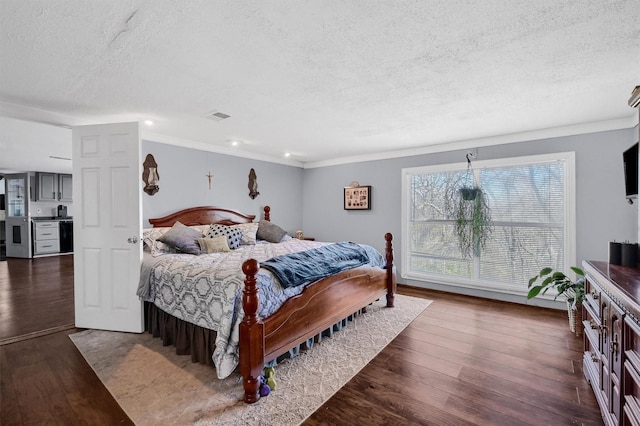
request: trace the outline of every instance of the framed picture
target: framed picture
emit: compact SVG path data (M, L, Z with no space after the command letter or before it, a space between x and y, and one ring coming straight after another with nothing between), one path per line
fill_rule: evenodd
M344 187L344 210L371 210L371 186L356 186L354 187Z

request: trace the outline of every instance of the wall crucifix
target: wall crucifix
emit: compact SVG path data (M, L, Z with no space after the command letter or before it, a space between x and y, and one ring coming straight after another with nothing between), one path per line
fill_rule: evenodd
M208 178L209 190L211 190L212 179L214 175L212 175L210 171L209 171L207 175L206 175Z

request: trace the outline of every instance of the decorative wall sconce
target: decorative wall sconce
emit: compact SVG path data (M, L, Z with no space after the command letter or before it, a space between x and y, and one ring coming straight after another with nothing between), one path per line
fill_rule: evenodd
M250 170L248 183L249 195L250 199L254 199L260 194L258 191L257 176L254 169L252 167Z
M146 185L143 189L146 193L152 196L159 191L159 187L157 184L159 180L158 166L152 154L147 154L147 155L143 164L142 180L144 181Z

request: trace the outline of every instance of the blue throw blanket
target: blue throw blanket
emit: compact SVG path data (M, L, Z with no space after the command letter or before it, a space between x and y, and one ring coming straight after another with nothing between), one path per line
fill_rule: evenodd
M313 282L330 275L369 263L369 258L365 249L357 244L349 242L341 242L301 252L278 256L260 263L261 267L271 271L279 280L284 288L301 285L307 283Z

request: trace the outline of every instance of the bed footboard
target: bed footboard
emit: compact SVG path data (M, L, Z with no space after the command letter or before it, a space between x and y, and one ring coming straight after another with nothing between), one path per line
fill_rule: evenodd
M240 340L239 343L240 363L239 361L240 373L243 377L244 395L244 401L248 403L253 403L258 401L260 397L259 392L259 376L261 375L264 364L264 328L262 323L257 320L258 297L256 283L256 275L259 269L258 262L254 259L249 259L243 263L242 269L245 276L243 295L243 300L244 318L239 327Z
M253 403L259 401L259 379L265 363L284 353L292 347L307 340L339 321L380 298L386 296L386 307L393 307L396 284L395 270L393 265L392 234L386 233L385 259L386 263L384 270L367 266L351 269L320 280L308 287L299 295L287 300L277 312L261 321L257 319L258 297L255 275L259 272L259 263L254 259L246 260L242 267L245 277L243 296L244 319L240 325L239 360L240 372L243 378L244 402Z

